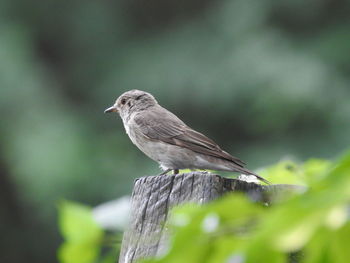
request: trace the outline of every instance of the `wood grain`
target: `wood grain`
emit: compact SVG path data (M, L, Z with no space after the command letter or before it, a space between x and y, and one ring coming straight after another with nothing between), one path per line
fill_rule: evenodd
M244 192L253 200L267 202L272 202L287 192L303 191L302 187L294 185L262 185L229 178L222 177L218 175L205 172L193 172L184 174L172 175L151 176L139 178L135 182L132 195L131 214L129 226L124 234L119 259L119 263L127 263L136 262L140 259L161 255L166 252L169 233L164 227L168 216L169 210L173 207L180 204L191 202L199 204L203 204L218 198L228 192Z

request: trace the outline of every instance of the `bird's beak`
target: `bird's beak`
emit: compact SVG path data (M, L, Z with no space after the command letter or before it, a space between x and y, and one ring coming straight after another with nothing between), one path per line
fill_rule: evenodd
M104 113L117 112L118 112L117 108L114 106L112 106L108 108L104 111Z

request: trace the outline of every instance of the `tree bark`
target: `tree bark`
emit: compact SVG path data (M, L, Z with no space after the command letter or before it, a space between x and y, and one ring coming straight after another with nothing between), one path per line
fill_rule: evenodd
M291 191L293 192L304 189L302 187L294 185L262 185L229 178L222 177L218 175L205 172L192 172L184 174L141 177L135 181L132 198L130 224L124 234L119 259L119 263L126 263L137 262L137 260L160 255L164 253L167 247L168 235L165 225L168 215L170 209L177 205L190 202L199 204L203 204L218 198L228 192L244 192L252 199L257 201L270 202L279 198L280 194Z

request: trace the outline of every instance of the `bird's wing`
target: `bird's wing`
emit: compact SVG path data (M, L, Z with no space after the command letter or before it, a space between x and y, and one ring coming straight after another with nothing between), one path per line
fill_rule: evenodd
M195 152L227 160L233 162L242 168L245 163L244 162L222 150L216 143L204 135L190 128L175 115L163 108L160 110L151 110L143 111L142 113L135 116L134 120L138 128L144 135L150 139L160 141L189 149Z

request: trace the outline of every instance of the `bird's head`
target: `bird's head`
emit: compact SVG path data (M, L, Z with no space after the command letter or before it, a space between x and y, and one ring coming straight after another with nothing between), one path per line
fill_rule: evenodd
M107 113L114 112L118 112L122 118L124 118L130 114L134 112L140 111L148 108L157 104L157 102L153 96L151 94L144 91L134 89L126 92L119 96L113 106L112 106L108 108L103 112Z

